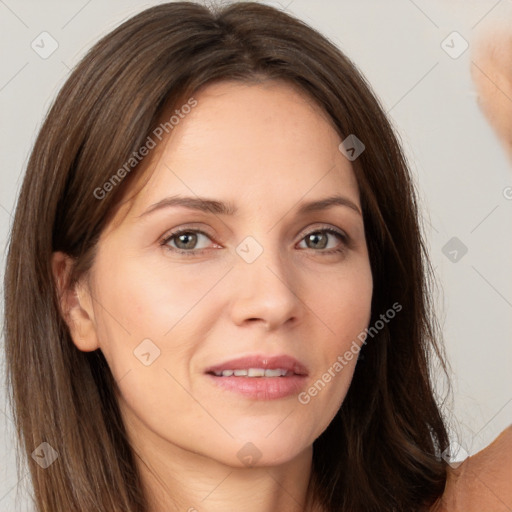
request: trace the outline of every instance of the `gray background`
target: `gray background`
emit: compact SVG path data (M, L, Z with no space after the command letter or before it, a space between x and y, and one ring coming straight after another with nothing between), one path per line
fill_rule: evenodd
M450 406L452 439L472 455L488 444L506 427L512 423L512 267L512 200L505 198L504 190L512 185L512 166L477 106L475 89L470 79L470 67L483 64L472 61L471 46L478 31L508 17L512 25L511 0L491 1L412 0L336 1L283 0L280 5L319 30L341 48L360 68L369 80L400 135L420 192L428 242L441 289L437 302L450 363L453 370L454 397ZM2 278L11 215L30 150L45 113L71 69L96 40L132 15L157 2L88 0L63 2L0 0L0 31L2 63L0 74L1 123L0 128L0 233ZM0 511L32 510L26 496L30 481L23 466L18 486L12 422L3 387L0 396ZM469 43L470 48L457 58L447 55L440 43L455 30ZM30 46L44 30L58 42L58 49L46 59L41 58ZM453 236L469 250L459 261L451 261L443 248ZM6 366L1 360L2 378ZM31 236L31 227L27 225L27 236Z

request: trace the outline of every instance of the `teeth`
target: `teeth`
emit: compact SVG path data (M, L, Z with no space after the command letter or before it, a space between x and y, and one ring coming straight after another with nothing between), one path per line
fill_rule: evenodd
M283 376L288 372L285 370L278 369L270 370L272 369L268 369L266 370L265 371L265 376L268 377L276 377Z
M233 376L238 377L281 377L291 373L286 370L282 369L272 369L252 368L248 368L250 369L225 370L218 372L214 372L216 376L229 377Z

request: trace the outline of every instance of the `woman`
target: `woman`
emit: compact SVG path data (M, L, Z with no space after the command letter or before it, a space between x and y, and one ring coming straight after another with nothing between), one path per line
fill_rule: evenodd
M446 369L429 298L429 266L420 232L414 189L399 144L371 89L348 58L312 28L274 8L247 1L211 11L197 3L177 2L150 8L122 24L93 47L70 76L51 109L34 146L16 210L5 276L6 355L20 440L28 456L38 510L109 511L229 510L262 511L417 511L439 508L450 468L447 429L429 377L433 362Z

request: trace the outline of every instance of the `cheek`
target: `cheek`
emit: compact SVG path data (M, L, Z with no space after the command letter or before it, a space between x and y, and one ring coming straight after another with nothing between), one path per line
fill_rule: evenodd
M133 350L138 343L147 338L154 340L157 344L163 339L173 338L172 331L181 329L180 323L195 309L201 309L201 301L222 275L222 269L194 269L189 265L171 267L162 257L156 262L145 262L143 258L118 257L113 255L109 258L99 259L95 271L96 293L97 297L95 311L97 319L97 328L101 346L107 350L117 344L119 349L128 345Z
M373 285L371 270L368 260L361 259L337 272L316 280L315 286L310 282L308 303L321 321L317 322L318 356L319 363L315 375L311 377L310 385L299 398L299 402L308 410L311 415L318 418L317 434L321 433L327 426L335 415L348 392L358 358L364 332L370 322Z
M207 335L208 325L218 319L219 304L213 297L217 291L216 284L222 287L222 278L230 268L225 265L195 265L171 266L163 257L149 263L140 258L131 258L125 255L115 255L112 251L109 258L98 259L95 271L97 328L100 345L115 379L124 383L121 387L123 398L134 409L153 413L189 405L190 399L180 386L190 388L190 361ZM169 392L174 398L169 401Z
M326 332L330 333L329 339L334 341L326 345L332 350L340 350L349 342L367 327L371 314L371 305L373 289L373 281L369 262L363 258L357 258L352 265L348 265L337 272L318 276L308 285L309 291L307 295L311 308L325 324Z
M134 429L157 427L172 438L181 436L180 421L168 422L176 413L185 411L190 425L204 423L204 411L191 400L186 390L191 387L188 372L190 356L197 347L194 331L200 323L200 300L211 287L215 276L206 278L190 271L170 273L169 266L142 265L129 257L120 257L118 266L112 261L98 259L95 278L97 298L96 304L97 328L101 348L119 388L119 397L125 420L136 422Z

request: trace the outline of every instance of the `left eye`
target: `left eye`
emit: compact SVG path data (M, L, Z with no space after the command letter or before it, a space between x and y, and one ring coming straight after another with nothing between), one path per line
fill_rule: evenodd
M329 235L335 235L342 243L342 247L337 247L331 248L328 250L321 251L326 253L339 252L344 249L344 245L347 241L346 235L334 229L330 228L324 228L308 233L302 240L306 240L306 244L310 243L317 244L316 246L307 248L316 248L325 249L328 243L328 239Z
M340 252L345 249L347 242L347 237L344 233L331 228L323 228L307 233L301 240L307 244L307 249L322 249L317 252L328 253ZM184 229L171 233L161 241L161 245L174 252L190 255L201 253L205 248L197 248L198 238L202 236L210 240L210 237L202 231L193 229ZM335 235L341 243L341 247L327 248L329 235Z

